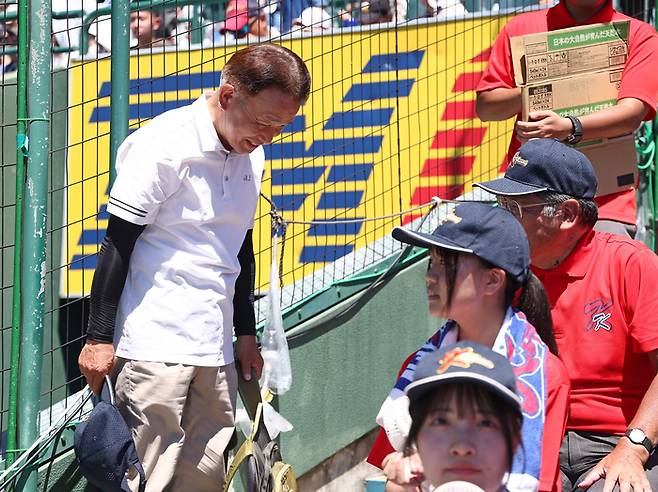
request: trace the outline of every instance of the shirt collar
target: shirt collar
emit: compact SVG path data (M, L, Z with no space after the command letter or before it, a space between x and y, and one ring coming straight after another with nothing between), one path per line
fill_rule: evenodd
M511 323L515 313L512 307L508 307L502 323L493 345L492 350L497 353L506 357L507 357L507 352L505 340L505 336ZM458 343L459 327L457 323L452 320L452 324L447 327L448 331L445 336L441 344L442 347L449 344Z
M577 22L571 15L567 8L564 0L561 0L558 4L550 9L548 15L548 25L550 30L553 30L592 24L599 23L606 23L612 21L615 13L612 3L612 0L608 0L601 10L592 17L582 22Z
M595 247L594 241L595 233L593 229L591 229L581 237L572 251L557 267L550 269L543 269L532 266L532 269L540 278L551 275L558 275L572 277L584 277L594 259Z
M202 152L214 152L218 151L228 155L229 151L224 146L218 136L209 112L207 104L207 99L212 95L209 93L203 93L193 104L195 115L195 119L197 123L197 128L200 140Z

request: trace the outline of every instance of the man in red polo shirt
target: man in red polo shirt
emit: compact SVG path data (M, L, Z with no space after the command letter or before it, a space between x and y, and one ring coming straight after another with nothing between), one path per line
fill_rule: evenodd
M556 342L571 381L567 430L560 452L563 491L583 489L612 491L616 482L623 492L632 486L635 492L658 490L658 454L654 451L658 438L658 280L658 258L645 245L622 236L593 230L598 208L593 200L598 183L590 162L582 153L554 139L533 139L522 146L513 158L503 178L475 185L497 195L499 204L511 211L522 224L529 238L533 271L543 282L551 304Z
M652 120L656 115L656 107L658 96L658 77L653 76L658 65L658 36L650 25L617 12L613 9L612 0L561 0L557 5L549 9L526 13L512 18L499 34L492 49L488 65L477 87L477 114L482 121L505 120L517 114L516 132L512 136L505 163L509 162L523 142L531 138L555 138L563 140L574 134L574 125L570 119L549 111L530 112L528 122L521 121L521 89L515 85L510 46L510 37L554 30L583 25L630 19L629 52L623 75L616 105L579 118L582 128L582 138L587 139L618 136L634 131L643 120ZM596 201L599 208L599 220L595 229L634 236L636 217L635 190L597 197Z

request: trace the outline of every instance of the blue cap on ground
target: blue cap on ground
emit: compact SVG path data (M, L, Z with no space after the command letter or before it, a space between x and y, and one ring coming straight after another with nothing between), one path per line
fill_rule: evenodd
M478 384L484 386L489 390L509 403L517 412L521 413L521 400L518 394L515 375L509 361L503 356L486 347L470 341L464 341L454 344L448 345L423 357L415 370L414 379L404 390L412 403L426 394L442 385L457 383L465 383Z
M74 435L74 449L80 469L89 482L107 492L131 492L125 476L131 466L135 467L140 477L139 491L144 492L146 484L145 473L137 455L135 446L130 430L115 405L110 380L106 377L101 393L100 400L90 414L88 419L77 426Z
M527 236L520 223L506 210L486 204L465 202L459 205L443 219L438 227L430 234L397 227L391 232L394 238L405 243L426 248L435 247L473 254L502 269L519 285L523 285L529 276L530 254Z
M514 156L509 164L504 177L483 183L475 183L474 185L496 195L516 196L548 191L556 192L580 199L592 199L596 194L598 182L590 160L579 151L555 139L533 139L524 144Z

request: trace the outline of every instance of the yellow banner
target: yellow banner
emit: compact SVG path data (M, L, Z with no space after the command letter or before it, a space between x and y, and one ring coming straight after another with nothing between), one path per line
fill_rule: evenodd
M471 182L496 177L508 142L512 122L485 124L476 119L474 89L487 62L489 49L506 17L494 17L435 23L370 31L348 30L339 34L293 39L283 43L307 61L313 80L313 93L292 125L274 143L266 147L267 167L262 192L272 198L287 220L293 221L288 229L283 269L286 286L388 235L393 226L409 222L424 211L402 213L427 202L435 195L451 199L471 190ZM74 297L89 294L98 251L108 222L106 208L109 177L110 59L75 64L70 73L66 222L67 230L63 252L66 273L62 275L61 296ZM130 61L130 123L132 131L164 111L190 103L205 90L216 89L224 62L235 51L235 47L133 56ZM269 276L271 237L269 204L261 199L256 223L257 287L266 288ZM361 220L401 213L399 217L370 221ZM334 272L336 280L356 272ZM331 224L294 223L331 220Z

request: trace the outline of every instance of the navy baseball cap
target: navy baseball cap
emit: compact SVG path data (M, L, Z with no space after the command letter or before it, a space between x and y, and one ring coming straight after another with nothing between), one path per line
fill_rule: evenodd
M74 433L74 450L81 471L88 481L102 490L109 492L131 492L127 481L126 474L131 467L135 467L140 477L139 492L144 492L146 484L145 473L137 454L131 432L115 405L110 380L106 377L100 396L100 400L91 412L88 419L77 426Z
M414 374L414 380L404 389L411 403L442 385L458 383L480 384L507 402L521 414L521 399L517 392L516 378L510 363L505 357L486 347L470 341L462 341L439 349L424 356L419 363Z
M505 173L505 177L482 183L475 183L474 186L479 187L491 193L499 195L514 196L524 195L546 191L551 191L581 199L592 199L596 194L598 182L590 160L579 151L555 139L544 138L530 140L522 146L512 159Z
M392 232L392 237L404 243L426 248L435 247L473 254L502 269L515 281L520 285L524 284L529 274L530 254L527 236L521 225L510 212L500 207L494 207L488 204L464 202L455 207L431 234L419 232L395 226Z

